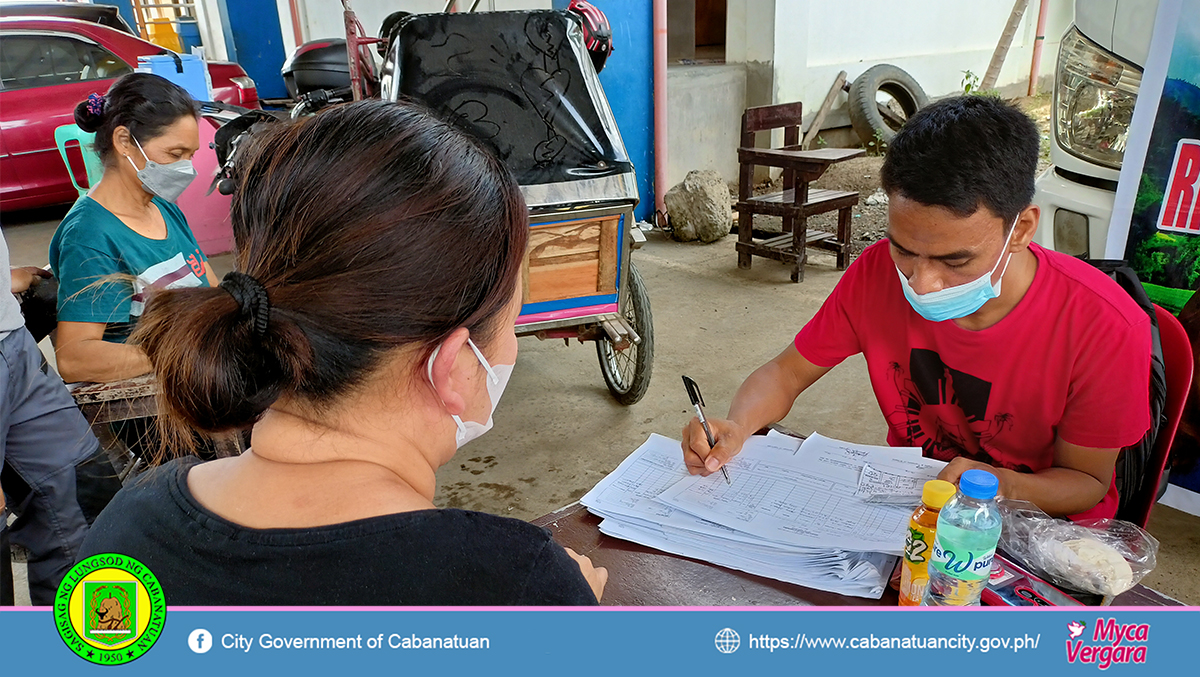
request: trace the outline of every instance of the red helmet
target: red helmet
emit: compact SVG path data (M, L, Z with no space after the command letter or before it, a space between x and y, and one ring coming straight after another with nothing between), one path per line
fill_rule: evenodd
M605 14L590 3L584 0L571 0L567 11L575 13L581 20L585 44L597 73L601 71L609 55L613 51L612 31L611 26Z

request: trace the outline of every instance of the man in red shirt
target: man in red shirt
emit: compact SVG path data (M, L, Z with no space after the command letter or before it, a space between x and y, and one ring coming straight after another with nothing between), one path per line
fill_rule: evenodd
M800 394L845 358L863 352L872 386L888 425L889 445L922 447L925 455L950 462L940 477L955 482L965 469L980 468L998 476L1001 496L1031 501L1052 516L1113 517L1118 503L1113 477L1118 450L1139 441L1150 425L1148 396L1151 344L1149 316L1117 284L1089 264L1031 243L1041 212L1032 202L1040 136L1033 122L1018 109L992 96L943 99L914 115L892 141L882 169L882 182L890 200L888 238L867 248L850 267L823 306L781 354L754 372L737 391L727 420L709 420L718 443L711 450L695 418L683 431L685 461L692 473L710 474L733 457L751 433L785 417Z

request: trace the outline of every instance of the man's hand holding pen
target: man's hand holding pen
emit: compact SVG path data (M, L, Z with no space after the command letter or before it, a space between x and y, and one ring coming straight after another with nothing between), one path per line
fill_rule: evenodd
M748 432L739 424L731 420L708 418L707 423L716 441L715 447L710 447L705 431L698 417L694 417L683 429L681 435L685 463L690 474L707 476L717 471L735 456L739 452L752 431Z

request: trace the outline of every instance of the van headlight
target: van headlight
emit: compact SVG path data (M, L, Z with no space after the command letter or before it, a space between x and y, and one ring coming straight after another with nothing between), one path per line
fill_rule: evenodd
M1056 140L1065 150L1085 160L1116 169L1121 166L1130 123L1142 76L1142 70L1091 42L1073 27L1063 39L1058 60L1054 101Z

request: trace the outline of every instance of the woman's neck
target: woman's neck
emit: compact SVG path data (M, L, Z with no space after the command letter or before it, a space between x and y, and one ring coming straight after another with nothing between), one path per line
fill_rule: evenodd
M136 220L145 219L151 215L153 195L146 191L138 180L132 184L114 168L107 169L101 180L88 194L113 214L130 217Z
M435 469L453 454L450 449L437 449L437 438L452 445L452 431L436 431L437 421L418 421L419 414L409 417L385 410L355 409L353 415L311 416L283 402L273 407L254 427L251 448L240 456L197 465L188 472L187 485L195 499L207 509L230 521L251 528L308 528L434 508Z
M436 486L437 455L425 448L427 440L418 440L411 432L420 429L392 412L373 412L362 409L347 417L333 415L322 421L285 403L272 407L254 427L251 444L254 455L263 461L295 470L306 467L324 473L333 465L352 473L375 475L394 481L432 504Z

